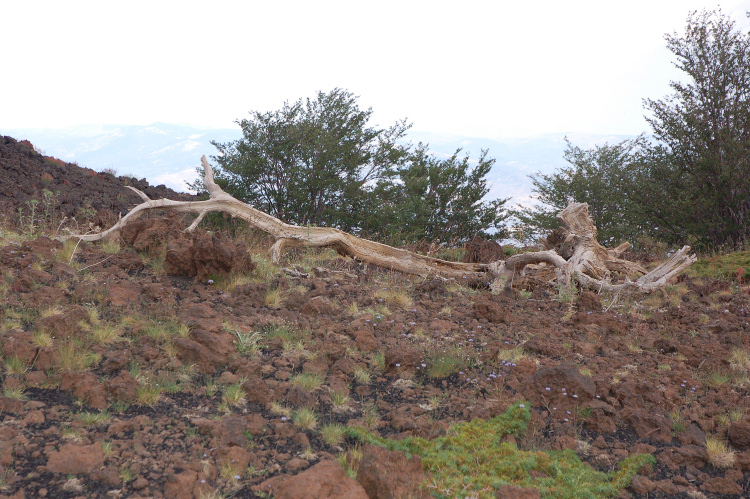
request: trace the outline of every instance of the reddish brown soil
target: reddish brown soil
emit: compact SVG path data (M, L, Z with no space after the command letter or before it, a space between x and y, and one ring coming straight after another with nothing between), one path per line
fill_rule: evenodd
M7 136L0 136L0 219L0 223L17 225L19 207L27 216L30 211L28 201L38 200L37 218L41 218L43 207L42 203L44 189L53 193L54 217L58 223L64 216L70 220L75 217L78 221L106 227L115 222L120 214L124 215L132 206L141 202L137 194L122 186L129 185L144 192L153 199L165 197L188 200L191 196L173 191L163 186L150 186L146 181L122 176L116 177L108 173L102 173L38 153L30 142L17 140Z
M499 294L440 281L394 275L341 259L321 262L308 278L277 275L268 282L243 283L230 292L205 279L169 275L144 263L148 256L125 246L113 256L94 243L80 246L71 265L58 259L62 243L42 237L27 243L10 243L0 249L0 274L7 286L0 312L0 344L4 360L3 389L24 388L25 400L0 396L0 445L1 497L196 497L218 489L242 498L274 490L278 497L299 497L300 489L321 496L374 497L388 489L416 494L413 483L419 483L420 463L401 455L384 458L379 448L365 449L357 484L329 462L354 441L331 447L322 440L319 429L303 430L272 410L273 403L315 409L321 424L368 425L383 436L440 436L451 423L496 416L517 400L528 400L533 407L530 428L517 443L523 448L552 449L574 448L595 468L608 471L631 453L653 453L658 463L635 478L625 497L747 497L750 492L750 408L748 371L729 366L731 350L750 346L749 297L727 282L683 280L662 299L618 302L604 310L597 294L582 294L575 305L554 300L553 290ZM60 343L83 337L93 326L89 310L96 307L102 324L122 324L127 340L91 347L101 358L87 371L60 372ZM264 339L259 355L239 355L233 332L249 333L275 323L310 332L301 350L278 339ZM164 391L155 406L138 405L130 367L137 364L164 383L179 378L179 390ZM709 463L705 445L706 435L728 440L736 461L724 470ZM444 378L428 376L431 366L444 351L457 351L472 362ZM156 338L140 330L146 321L176 321L191 326L187 337ZM403 290L414 300L409 307L389 303L390 314L362 312L383 305L378 291ZM241 381L247 402L221 410L223 387ZM289 381L297 373L318 373L324 382L310 393ZM222 477L222 463L256 470L237 479ZM106 421L87 424L76 415L108 408ZM10 374L6 360L14 356L29 364L24 373ZM38 346L33 336L41 331L51 332L54 346ZM280 288L282 299L276 307L265 305L267 293ZM506 361L506 350L522 346L525 358ZM349 395L346 407L333 407L333 392ZM354 376L361 367L372 373L368 383ZM377 353L385 353L384 365L378 366Z

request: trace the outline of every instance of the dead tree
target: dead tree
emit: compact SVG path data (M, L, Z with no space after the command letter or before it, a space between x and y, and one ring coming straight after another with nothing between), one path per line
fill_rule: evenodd
M568 286L575 282L583 287L601 291L638 291L647 293L663 287L671 278L696 261L695 255L689 255L690 246L685 246L664 263L648 273L636 264L619 258L629 245L625 244L613 249L604 248L596 240L597 230L588 214L588 204L571 202L558 216L565 229L556 247L541 251L514 255L505 260L487 264L453 262L425 256L358 237L334 228L306 227L291 225L241 202L223 191L214 181L212 168L204 155L201 160L205 173L204 182L210 196L206 201L178 201L166 199L152 200L146 194L130 186L144 201L119 220L114 226L101 233L71 236L88 241L117 238L122 228L148 210L165 209L198 215L186 231L193 231L207 213L218 211L243 220L253 227L267 233L276 239L271 249L273 260L277 262L286 247L331 247L341 254L369 264L405 273L423 276L435 275L446 278L475 278L491 280L493 288L500 287L516 276L522 275L529 264L553 266L559 286ZM616 284L611 283L612 272L627 275L624 282ZM631 281L638 273L643 275Z

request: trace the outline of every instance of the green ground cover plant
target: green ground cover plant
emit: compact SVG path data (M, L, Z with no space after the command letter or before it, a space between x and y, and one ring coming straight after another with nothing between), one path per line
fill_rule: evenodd
M360 427L347 428L347 435L359 441L420 456L424 467L433 476L423 486L436 497L445 498L464 496L495 497L495 490L502 485L537 488L544 498L590 498L615 497L624 489L643 466L656 463L652 455L639 454L631 456L621 462L617 470L607 473L597 471L581 461L573 450L545 451L521 450L512 442L502 440L507 436L519 436L524 432L531 416L526 403L517 402L501 415L485 421L480 419L452 425L446 435L429 440L417 437L396 440L380 437Z

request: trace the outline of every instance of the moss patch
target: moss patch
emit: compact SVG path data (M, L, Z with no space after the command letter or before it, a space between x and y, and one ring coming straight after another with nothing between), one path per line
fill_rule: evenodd
M543 452L520 450L515 443L502 441L506 436L523 434L530 417L529 410L521 403L516 403L503 414L489 420L477 420L453 425L445 435L431 440L415 437L410 437L399 441L379 437L360 427L346 429L348 435L360 441L421 456L424 469L433 475L424 486L436 497L453 497L475 494L479 497L494 497L497 488L504 485L537 488L543 497L558 498L616 497L631 481L639 469L648 464L655 464L654 456L641 454L629 457L621 462L618 469L609 473L599 472L581 461L573 450Z

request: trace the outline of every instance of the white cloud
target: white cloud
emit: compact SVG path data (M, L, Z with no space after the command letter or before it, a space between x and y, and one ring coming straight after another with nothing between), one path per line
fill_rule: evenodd
M167 187L179 192L187 192L188 188L185 182L193 182L199 177L194 167L173 173L165 173L152 178L148 178L149 183L153 185L158 185L163 184Z

